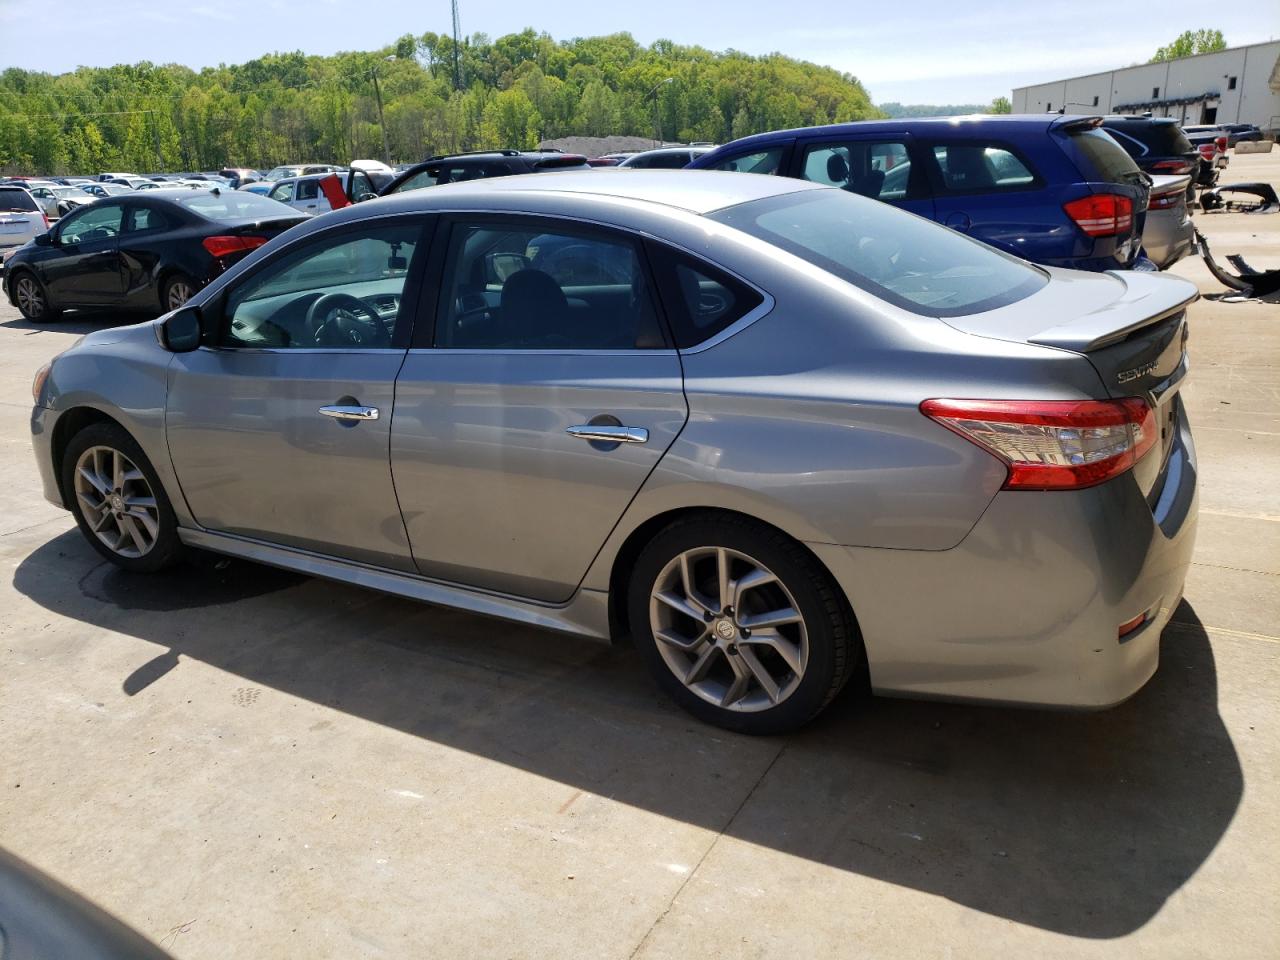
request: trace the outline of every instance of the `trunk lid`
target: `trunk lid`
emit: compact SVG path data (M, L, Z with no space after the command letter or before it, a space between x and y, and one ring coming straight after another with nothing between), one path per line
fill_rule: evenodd
M1099 398L1143 397L1152 405L1161 435L1156 447L1134 469L1144 494L1158 495L1159 479L1181 415L1178 393L1186 374L1186 307L1199 296L1194 284L1168 275L1134 272L1093 274L1050 269L1051 282L1030 297L1009 306L979 314L945 319L946 323L973 335L1040 345L1078 353L1092 365L1101 380Z

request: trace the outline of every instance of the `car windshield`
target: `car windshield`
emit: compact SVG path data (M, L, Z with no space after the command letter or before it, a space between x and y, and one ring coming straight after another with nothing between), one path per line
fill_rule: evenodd
M84 192L75 187L63 186L51 188L51 191L56 198L63 199L82 196Z
M948 317L984 312L1026 298L1049 282L1045 274L1030 265L944 227L882 203L841 190L831 189L799 192L740 204L710 214L710 218L773 244L894 305L921 315Z
M275 167L262 178L267 181L275 181L286 178L300 175L301 168L297 167Z
M295 218L298 214L291 207L257 194L242 191L220 190L216 192L197 190L186 196L178 197L176 202L190 210L212 220L224 221L248 219L274 218L287 216Z

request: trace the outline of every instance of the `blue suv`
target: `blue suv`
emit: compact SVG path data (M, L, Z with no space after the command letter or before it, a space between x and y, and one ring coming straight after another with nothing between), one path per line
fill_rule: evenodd
M1151 181L1101 126L1101 118L1051 114L867 121L765 133L736 140L696 159L686 169L732 170L788 176L836 186L889 203L944 224L1012 254L1045 265L1098 271L1150 265L1140 250Z

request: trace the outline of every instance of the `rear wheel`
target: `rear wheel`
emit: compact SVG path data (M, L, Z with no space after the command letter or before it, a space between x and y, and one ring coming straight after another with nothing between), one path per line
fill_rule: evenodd
M173 274L163 284L161 294L161 301L162 309L167 312L179 309L195 294L197 287L194 281L185 274Z
M629 619L637 645L659 685L686 710L705 721L747 734L773 734L791 731L807 723L839 693L862 658L859 633L828 575L801 546L772 528L741 517L706 517L677 522L658 535L638 557L629 592Z
M46 289L35 275L25 270L16 275L13 279L14 300L24 318L32 322L48 322L58 319L59 312L51 307Z
M182 550L173 509L149 461L136 441L118 424L96 422L74 435L65 452L62 467L64 493L83 535L94 548L107 559L126 570L152 573L174 564Z

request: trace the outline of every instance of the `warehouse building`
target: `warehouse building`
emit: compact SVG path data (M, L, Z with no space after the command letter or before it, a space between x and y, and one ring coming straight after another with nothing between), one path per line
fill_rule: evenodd
M1183 124L1251 123L1273 134L1280 130L1280 41L1271 41L1167 61L1144 64L1012 90L1013 113L1149 114L1176 118Z

